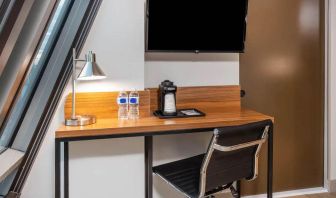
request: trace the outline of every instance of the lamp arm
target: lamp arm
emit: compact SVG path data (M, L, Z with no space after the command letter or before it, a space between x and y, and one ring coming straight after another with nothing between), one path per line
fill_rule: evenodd
M76 79L77 81L76 73L76 50L77 49L73 48L73 60L72 77L72 110L71 119L75 120L76 118L76 114L75 110L76 106L76 97L75 99L76 95Z

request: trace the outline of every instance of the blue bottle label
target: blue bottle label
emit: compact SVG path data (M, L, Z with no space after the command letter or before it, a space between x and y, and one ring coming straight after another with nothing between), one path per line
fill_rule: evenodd
M127 98L123 97L119 97L118 99L117 97L117 103L120 104L127 104L128 100L127 102Z
M132 104L139 104L139 97L130 97L129 99L129 103Z

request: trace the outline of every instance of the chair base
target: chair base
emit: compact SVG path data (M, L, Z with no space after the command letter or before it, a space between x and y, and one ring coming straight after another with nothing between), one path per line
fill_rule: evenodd
M231 185L230 188L231 194L232 194L234 198L240 198L239 192Z

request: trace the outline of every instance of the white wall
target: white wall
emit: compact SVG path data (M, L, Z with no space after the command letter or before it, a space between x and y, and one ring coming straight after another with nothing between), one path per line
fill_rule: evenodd
M145 87L157 87L161 81L168 79L174 82L178 86L196 86L219 85L235 85L239 84L239 54L192 54L194 53L186 54L174 54L176 53L164 54L161 53L157 54L146 54L145 73Z
M54 165L55 163L54 158L55 144L54 137L55 137L54 133L62 122L64 118L63 111L64 99L59 103L62 103L58 107L52 122L47 133L31 171L23 190L22 195L23 198L50 198L54 197Z
M82 51L82 58L87 51L92 50L96 53L96 57L107 76L107 79L103 81L97 81L96 83L88 82L79 86L79 91L100 91L126 89L135 88L140 89L144 89L144 55L143 51L144 47L144 2L140 0L104 0L99 10L97 17L91 30L88 38Z
M99 64L105 72L108 77L105 81L78 84L79 91L110 91L114 90L135 88L140 89L144 89L144 55L143 51L144 47L144 33L143 29L144 19L144 2L137 0L105 0L102 4L84 47L81 57L89 50L94 50L97 54L97 59ZM130 138L101 141L94 141L70 143L70 197L74 198L111 197L127 197L134 198L144 194L144 190L142 184L144 180L143 172L144 168L143 163L144 159L143 154L143 138ZM54 197L54 133L57 128L63 122L63 114L64 96L70 91L68 90L64 95L53 120L50 128L32 170L22 194L22 198L49 198Z
M144 53L144 2L137 0L104 0L83 51L94 50L97 54L97 60L108 76L106 80L98 82L89 82L80 84L78 88L81 91L109 91L134 88L141 89L145 87L155 87L163 80L168 79L172 80L179 86L239 84L239 63L237 54L171 54L147 55L145 62ZM70 143L70 198L90 198L94 197L105 198L115 197L132 198L144 197L144 173L143 138L123 138L125 139L102 140ZM54 132L63 120L63 113L64 97L70 90L67 90L53 120L50 128L32 170L22 195L23 198L48 198L54 196ZM202 134L192 134L163 136L154 138L154 164L159 164L204 152L211 136L211 132ZM183 197L155 176L154 181L154 198Z
M239 54L146 54L145 73L145 87L157 87L161 81L167 79L172 81L178 86L196 86L219 85L228 85L239 84ZM154 137L154 165L185 158L205 152L211 137L212 132L207 132L209 133L177 135L161 136ZM160 198L174 197L178 198L183 196L157 177L154 177L154 198Z
M328 136L329 152L328 154L329 160L328 164L329 166L328 180L336 180L336 99L336 71L336 3L334 0L330 0L330 19L329 17L330 22L329 47L329 69L328 73L329 81L329 121L329 132Z

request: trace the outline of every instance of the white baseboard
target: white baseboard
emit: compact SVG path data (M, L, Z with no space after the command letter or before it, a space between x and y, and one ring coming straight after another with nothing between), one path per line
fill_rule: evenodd
M336 192L336 180L328 180L328 188L329 192L333 192L332 193Z
M314 194L325 193L329 191L327 189L322 187L317 187L319 188L314 188L304 189L288 191L274 193L273 196L275 198L279 198L295 196L303 195ZM267 197L266 194L260 194L262 195L244 196L244 198L263 198Z

